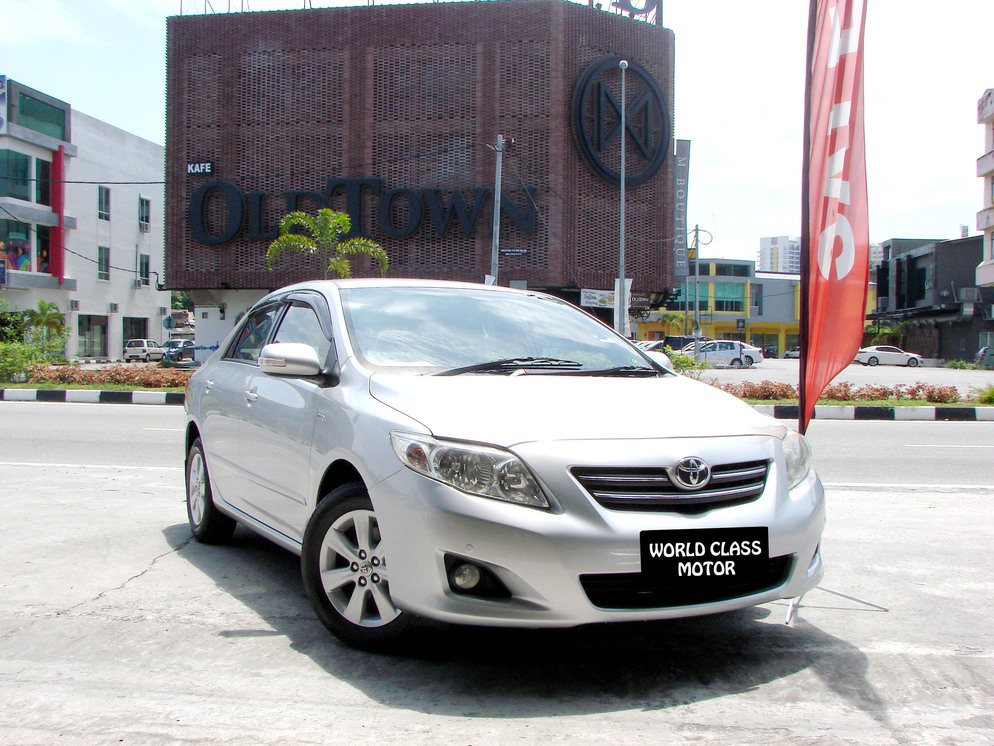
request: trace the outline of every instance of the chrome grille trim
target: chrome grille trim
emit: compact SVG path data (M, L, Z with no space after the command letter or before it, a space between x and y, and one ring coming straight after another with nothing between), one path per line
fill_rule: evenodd
M572 467L571 473L589 495L606 509L626 511L663 511L687 513L697 513L716 508L747 503L757 498L763 493L770 465L766 460L740 463L712 465L711 481L701 490L684 490L672 481L664 467L627 468L623 467Z

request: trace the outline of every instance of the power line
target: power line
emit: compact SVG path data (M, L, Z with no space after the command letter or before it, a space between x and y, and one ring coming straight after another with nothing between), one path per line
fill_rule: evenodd
M71 249L63 245L52 242L49 238L49 247L53 246L88 262L99 265L99 259L95 260ZM17 222L28 226L29 231L33 232L37 239L39 236L37 227L32 224L25 224L15 215L10 212L0 203L0 209ZM108 269L120 271L133 275L137 275L138 271L134 269L123 268L108 264Z

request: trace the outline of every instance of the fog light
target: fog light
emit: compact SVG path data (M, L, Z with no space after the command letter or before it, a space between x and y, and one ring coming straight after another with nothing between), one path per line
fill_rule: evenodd
M451 572L451 581L456 588L463 591L469 591L476 587L480 582L482 577L480 570L477 566L466 563L461 563Z

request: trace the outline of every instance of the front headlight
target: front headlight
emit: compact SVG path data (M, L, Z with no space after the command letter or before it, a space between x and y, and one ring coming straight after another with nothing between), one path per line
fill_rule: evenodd
M810 461L811 451L805 438L798 433L792 431L783 439L783 447L786 455L788 489L792 489L803 480L811 468Z
M521 460L509 451L496 447L441 441L426 436L395 432L390 435L393 448L397 456L404 465L421 474L471 494L537 508L548 509L550 505L535 478Z

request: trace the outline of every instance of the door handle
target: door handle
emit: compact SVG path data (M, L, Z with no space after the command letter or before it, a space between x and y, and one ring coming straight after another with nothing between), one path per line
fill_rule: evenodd
M257 388L253 387L252 389L244 392L244 396L248 403L254 403L258 398Z

